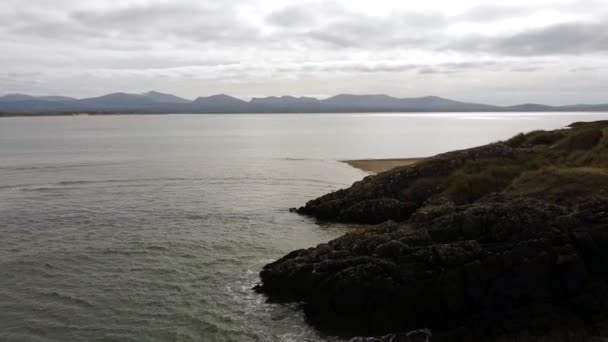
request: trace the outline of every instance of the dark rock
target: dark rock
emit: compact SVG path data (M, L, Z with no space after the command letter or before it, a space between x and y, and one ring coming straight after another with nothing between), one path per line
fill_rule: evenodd
M310 249L296 251L264 267L260 274L261 283L256 290L267 295L270 301L302 302L307 321L330 335L361 336L360 341L412 341L426 338L421 329L428 328L434 341L605 341L608 336L608 191L605 187L608 176L608 121L592 123L578 123L560 131L524 133L505 142L439 155L411 166L397 168L356 182L349 188L331 193L309 202L296 212L321 219L346 222L381 224L355 230L337 239Z
M594 217L595 223L582 225L580 214L535 199L498 201L440 210L425 221L419 217L414 226L392 223L353 232L316 248L294 252L264 268L260 275L262 283L258 289L272 300L302 301L308 322L327 333L351 336L378 336L393 332L406 332L426 327L432 331L434 340L498 340L512 336L535 342L534 336L550 336L558 340L568 335L589 337L598 336L597 326L604 326L608 304L608 268L602 268L606 260L608 221L602 218L603 202L586 208L586 217Z
M369 176L362 180L354 183L350 188L334 192L308 202L305 206L297 209L298 213L312 216L321 219L345 222L378 223L389 220L403 221L409 218L423 203L416 202L402 197L403 190L414 184L418 179L425 178L445 177L466 163L475 160L486 158L511 158L517 154L515 150L506 145L498 143L470 149L442 154L413 165L394 169L390 171L373 176Z
M390 220L401 221L408 218L416 209L409 206L405 203L395 199L389 198L383 198L379 199L365 200L347 208L342 210L337 220L344 222L353 222L375 224Z
M326 220L365 223L377 223L389 220L405 221L418 210L433 204L446 206L452 202L459 204L468 204L498 194L513 198L518 197L535 198L566 206L586 201L594 197L608 198L608 120L576 125L569 129L522 134L504 143L496 143L469 149L445 153L421 161L413 165L401 167L355 182L352 186L320 197L297 209L298 213Z

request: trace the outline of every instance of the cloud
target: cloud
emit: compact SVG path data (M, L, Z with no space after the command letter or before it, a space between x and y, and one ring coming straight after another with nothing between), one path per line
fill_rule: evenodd
M293 28L308 27L314 24L316 21L315 13L309 7L299 6L289 6L269 14L264 20L271 25L283 28Z
M142 39L171 40L175 41L188 40L194 40L198 42L219 42L223 43L248 42L255 40L258 34L258 29L239 19L237 15L229 8L220 6L202 6L195 2L146 2L133 5L103 9L77 9L68 11L62 16L53 16L46 18L39 18L23 13L16 14L23 23L14 27L11 33L50 40L82 39L81 44L85 44L91 40L112 40L127 41L136 43Z
M604 54L608 52L608 22L603 21L564 23L503 36L490 37L484 36L473 36L458 40L450 44L447 48L461 51L469 51L480 52L498 55L519 56L577 55L592 54Z
M307 36L311 39L326 43L336 47L371 48L375 47L392 48L424 47L430 45L447 23L446 18L440 14L436 13L425 12L423 13L396 13L383 17L372 17L360 14L352 14L330 23L322 27L314 29L308 32Z
M507 5L498 5L493 0L465 0L458 2L446 0L376 0L372 2L361 0L233 0L229 1L163 0L27 0L3 0L0 4L0 41L2 72L0 79L0 93L9 91L61 93L77 96L83 92L109 92L148 88L155 83L161 91L166 86L191 97L219 91L276 95L277 91L333 94L360 89L406 95L399 92L413 91L423 83L427 93L436 93L430 88L433 83L439 95L461 94L467 89L484 95L504 79L522 77L522 71L530 82L548 79L547 73L559 74L563 72L575 83L578 73L568 71L597 67L597 79L608 80L605 58L608 49L608 31L604 20L608 11L608 3L600 0L513 0Z
M521 7L504 5L485 5L481 6L475 7L465 12L459 19L474 22L491 22L499 20L507 19L524 15L529 14L534 11L534 8Z

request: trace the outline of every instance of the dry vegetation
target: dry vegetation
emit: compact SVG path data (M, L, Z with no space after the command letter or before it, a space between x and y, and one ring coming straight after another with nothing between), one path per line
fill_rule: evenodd
M605 341L608 333L608 122L574 123L567 129L520 134L504 142L439 155L409 166L401 167L367 178L349 187L309 202L297 211L321 219L361 223L385 223L360 229L315 248L296 251L264 267L260 275L263 283L255 288L273 300L302 303L307 320L321 330L348 336L393 333L387 340L409 340L408 331L426 326L433 331L434 341Z
M456 204L471 203L491 193L503 193L508 196L530 196L561 204L572 203L578 199L602 196L607 196L608 182L608 121L585 124L575 124L567 129L552 131L536 131L526 134L520 134L503 143L513 148L532 151L516 156L514 160L494 159L472 160L443 180L442 192Z
M487 197L500 196L507 198L531 197L561 205L573 204L577 201L587 201L608 196L606 192L608 165L608 120L585 123L575 123L566 128L552 131L535 131L515 136L509 140L475 148L447 153L422 160L413 165L399 167L355 183L351 188L332 193L307 203L298 212L323 219L363 223L379 223L387 220L404 221L418 210L430 205L443 204L464 205L482 201Z

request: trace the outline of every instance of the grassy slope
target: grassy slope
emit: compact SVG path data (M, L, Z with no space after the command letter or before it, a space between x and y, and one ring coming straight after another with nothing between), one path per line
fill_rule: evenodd
M420 178L401 192L401 200L432 201L446 198L457 204L472 203L492 193L501 193L509 197L533 197L563 204L567 204L590 197L607 196L608 182L608 121L572 124L571 128L553 131L538 131L518 135L503 143L518 151L512 159L494 158L470 159L448 176L439 178L427 177Z
M411 166L401 167L364 179L350 187L309 202L300 212L321 218L362 223L378 223L389 220L400 221L355 230L326 244L293 252L265 267L260 274L262 282L256 289L275 301L302 302L307 321L323 331L346 336L394 333L393 338L406 337L406 332L423 327L433 330L433 341L598 341L608 335L608 289L606 285L608 262L608 121L574 124L568 129L521 134L507 141L436 156Z
M403 221L419 209L428 206L450 204L461 205L474 203L492 195L499 195L507 197L533 197L559 204L574 204L579 200L589 200L607 196L604 189L608 183L608 120L588 123L575 123L564 129L549 131L537 131L518 135L506 141L470 149L450 152L426 159L414 165L401 167L367 178L346 189L331 193L309 202L297 212L322 219L347 222L378 223L388 220Z

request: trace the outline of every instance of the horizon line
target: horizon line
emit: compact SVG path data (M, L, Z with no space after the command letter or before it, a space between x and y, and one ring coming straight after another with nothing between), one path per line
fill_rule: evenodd
M117 91L93 96L79 97L61 94L41 95L32 95L28 93L14 92L1 94L0 98L11 96L27 96L35 98L54 97L62 97L71 98L75 100L82 100L98 98L113 95L120 95L143 96L147 94L156 94L173 96L191 102L201 98L207 98L219 96L225 96L240 100L250 104L255 99L282 98L292 98L299 99L303 98L314 99L321 101L333 98L339 96L384 96L400 100L409 99L437 98L442 99L473 104L478 104L497 107L511 107L527 105L539 105L553 107L584 106L585 105L604 105L608 104L608 98L606 102L588 103L580 102L568 104L548 104L540 102L520 102L513 104L508 104L498 105L483 101L467 100L457 99L436 95L407 96L405 97L397 96L384 93L365 93L345 92L332 95L290 95L286 94L282 95L259 95L248 97L240 97L224 93L216 93L209 95L199 95L193 99L189 97L185 97L167 92L163 92L155 90L150 90L141 93L137 92Z

